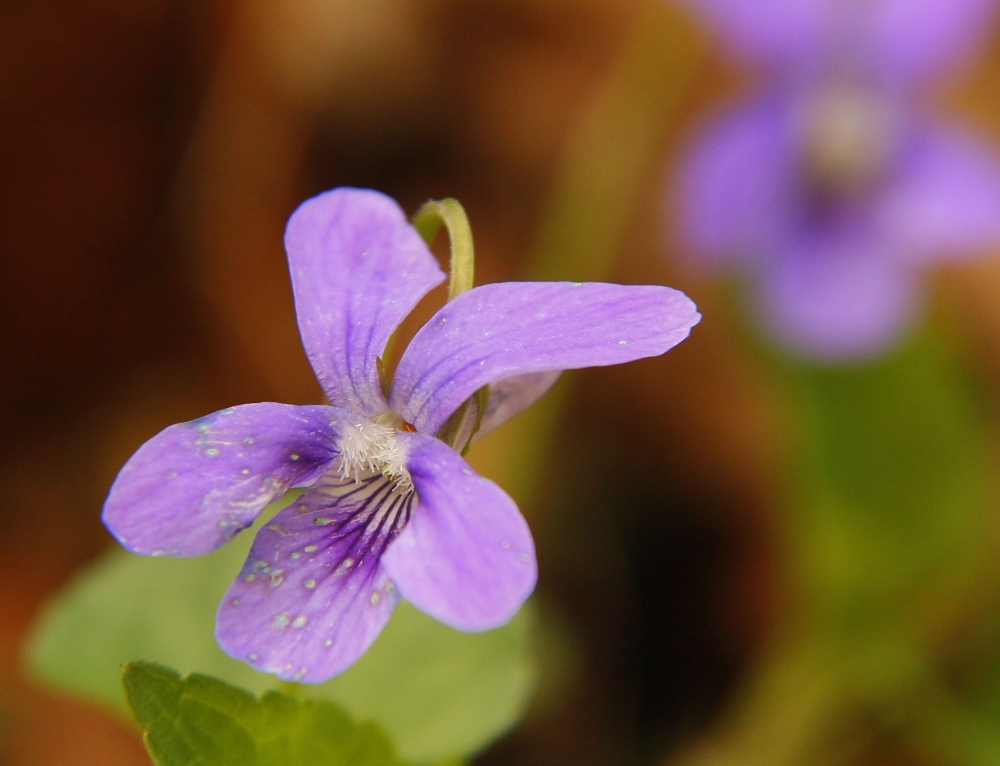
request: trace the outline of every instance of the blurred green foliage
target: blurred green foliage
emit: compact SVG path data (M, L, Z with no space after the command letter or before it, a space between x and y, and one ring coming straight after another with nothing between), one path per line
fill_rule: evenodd
M761 658L750 672L720 730L677 763L733 762L749 766L860 763L881 738L892 737L913 755L933 762L977 766L1000 763L1000 738L994 732L1000 707L1000 683L995 682L1000 664L1000 631L983 634L1000 604L1000 569L995 561L997 492L994 454L986 418L955 346L938 328L926 329L894 353L861 366L819 367L768 355L772 379L787 396L787 420L796 433L786 466L786 488L779 520L781 581L786 584L787 608ZM962 664L973 680L962 684L953 669ZM977 658L970 658L974 633L981 634Z

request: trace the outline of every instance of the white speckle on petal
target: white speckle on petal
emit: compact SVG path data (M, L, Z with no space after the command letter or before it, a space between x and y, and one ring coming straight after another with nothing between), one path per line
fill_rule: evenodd
M380 594L377 592L373 592L370 597L370 602L372 605L376 605L380 602L381 598Z
M328 517L316 517L313 523L317 525L323 526L327 525L332 524L334 520Z
M294 678L296 682L301 680L305 676L308 671L308 668L304 667L299 671Z
M281 612L274 617L272 621L272 628L279 630L286 628L291 621L287 612Z
M219 455L219 449L212 447L214 448L209 448L205 450L205 454L210 457L214 457Z
M316 587L317 583L315 579L306 579L303 584L306 589L313 589Z
M238 607L240 604L240 599L238 598L233 598L230 603L234 607Z
M325 643L326 648L327 647L331 647L333 644L333 639L327 639Z
M255 441L253 437L248 437L243 440L244 444L251 445L255 443Z
M300 511L304 512L308 510L308 505L304 503L300 503L298 507Z
M473 470L467 467L462 467L462 472L467 475L474 475L474 474Z
M296 461L300 459L300 455L296 454L297 453L293 453L289 455L289 459L293 461Z
M318 550L318 546L314 545L308 545L303 549L307 553L312 553L317 551Z
M280 586L283 583L284 579L282 575L283 570L277 570L271 574L270 585L272 588Z
M346 558L343 562L343 567L345 568L349 568L353 566L354 562L355 561L351 558Z
M501 544L503 548L508 549L512 546L509 540L503 540Z
M258 655L255 653L251 653L248 657L251 661L255 661L258 659Z
M529 558L527 554L523 553L518 556L518 557L520 561L524 563L528 563L529 562Z
M250 469L248 468L244 468L239 472L243 475L247 475L250 473Z
M617 343L619 343L619 345L623 346L627 345L627 341L625 340L621 340Z
M294 560L296 560L301 559L303 554L300 552L296 551L291 554L290 558Z
M175 471L171 471L166 474L167 479L168 478L176 478L179 474Z
M244 578L246 582L253 582L256 578L256 574L255 576L252 572L251 574L246 575L246 577Z
M304 615L297 616L291 624L293 629L299 629L305 626L308 621L308 617Z

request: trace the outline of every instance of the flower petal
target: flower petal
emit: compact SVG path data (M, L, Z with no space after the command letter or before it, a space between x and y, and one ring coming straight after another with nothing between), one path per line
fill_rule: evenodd
M765 62L783 64L812 62L823 52L829 39L829 31L837 10L835 0L687 0L687 4L717 30L727 45L740 55Z
M1000 247L1000 156L995 149L960 130L941 125L925 131L909 157L901 164L899 173L877 204L876 211L886 240L892 243L900 258L912 262L924 262L936 258L979 254L986 249Z
M512 282L483 285L463 294L444 306L416 335L399 362L390 399L392 410L423 433L435 433L453 412L481 386L516 375L615 364L664 353L685 338L700 318L693 303L682 292L661 286L627 286L599 283Z
M918 280L909 269L893 261L873 236L838 233L799 243L780 264L773 266L765 277L761 295L765 320L776 336L804 356L827 361L841 361L866 358L884 351L912 322L920 302Z
M287 680L315 683L327 680L350 666L365 652L387 622L399 596L380 563L380 556L408 519L414 496L401 493L381 474L357 482L329 472L259 531L242 571L228 591L218 611L216 634L222 648L234 657Z
M702 128L689 148L678 171L674 201L681 238L694 255L710 264L728 261L755 261L768 254L796 216L796 205L799 198L794 122L791 118L792 98L790 94L769 94L731 109Z
M478 431L473 437L473 441L490 432L529 407L549 390L561 374L561 370L523 374L499 380L490 384L490 397Z
M433 256L394 200L375 191L339 187L304 202L290 218L285 235L299 327L309 359L332 404L371 416L386 410L375 361L381 355L392 332L425 294L445 278Z
M198 555L217 548L254 521L264 507L293 486L306 484L336 457L337 423L353 415L328 407L260 403L229 408L190 422L170 426L144 444L123 467L111 488L101 519L121 544L133 552L156 555L185 556Z
M533 590L538 576L534 547L529 528L514 503L497 485L477 475L459 455L436 439L419 434L400 433L397 438L408 455L407 464L419 499L409 523L381 557L384 567L404 597L425 612L458 630L479 631L500 627L512 618Z
M874 52L873 68L891 85L901 85L917 81L964 63L967 56L983 43L996 11L996 0L878 0L865 8L871 15L869 25L870 44Z

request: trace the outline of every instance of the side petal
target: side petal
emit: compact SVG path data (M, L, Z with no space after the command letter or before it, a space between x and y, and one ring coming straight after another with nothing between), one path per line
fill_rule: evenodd
M540 398L555 382L561 374L561 370L552 371L519 375L497 381L490 384L489 397L482 418L478 416L477 406L470 406L464 410L461 420L457 423L448 424L447 434L439 433L437 435L460 451L465 445L474 442L524 410ZM479 429L475 430L478 417L479 421Z
M914 319L920 304L919 284L912 271L894 261L873 237L859 236L853 237L822 237L800 243L789 252L786 258L766 272L761 289L762 313L771 333L802 356L822 361L837 362L864 359L885 351L904 331Z
M490 384L490 397L478 431L473 437L473 441L495 429L529 407L549 390L562 373L561 369L543 372L529 373L499 380Z
M392 410L424 433L435 433L460 404L485 384L522 374L617 364L663 353L685 339L700 317L693 302L678 290L657 286L627 286L599 283L512 282L485 285L466 292L444 306L416 335L399 362L390 399Z
M917 82L960 65L984 42L996 12L996 0L877 0L864 8L869 15L869 44L873 54L872 69L891 85L905 85Z
M795 218L797 201L803 195L798 187L798 171L796 167L797 142L791 94L769 94L730 109L701 128L690 143L672 182L672 206L682 242L692 255L710 266L724 262L760 260L784 234Z
M511 619L534 589L538 574L534 546L529 528L514 503L497 485L477 475L459 455L436 439L419 434L400 433L398 437L407 455L407 466L412 477L418 500L409 523L381 557L384 567L404 597L426 613L458 630L481 631L501 626Z
M738 55L766 63L779 64L798 64L814 62L821 54L828 42L828 33L837 10L835 0L686 0L686 4L718 32L726 46Z
M958 257L979 254L988 249L1000 247L1000 156L995 148L958 129L939 125L924 131L900 166L900 171L879 200L875 211L887 241L892 242L901 259L918 263L937 258Z
M371 416L387 409L380 387L376 363L394 329L426 293L446 278L433 256L394 200L379 192L341 187L305 201L290 218L285 237L300 333L309 359L332 404Z
M264 507L291 487L308 483L336 457L338 422L354 416L329 407L260 403L229 408L190 422L170 426L144 444L126 463L113 484L103 510L102 521L123 546L135 553L176 556L198 555L216 549L254 521Z
M258 533L242 571L228 591L218 611L216 634L221 647L233 657L287 680L320 683L349 667L364 653L386 624L399 596L380 563L382 553L408 519L414 496L402 494L381 475L358 481L327 473L295 502L280 512Z

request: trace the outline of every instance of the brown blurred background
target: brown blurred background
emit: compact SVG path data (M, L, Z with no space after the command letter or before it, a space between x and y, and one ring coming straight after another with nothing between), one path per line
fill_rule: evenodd
M100 505L117 469L140 443L166 425L236 403L266 400L307 403L321 396L298 340L281 239L286 217L305 196L342 184L387 191L411 212L428 197L456 196L467 207L476 236L479 283L530 275L563 190L573 185L574 152L618 145L601 131L628 131L631 118L650 129L615 153L590 158L596 173L627 172L632 194L605 200L624 225L609 236L615 259L601 268L613 281L666 283L691 293L707 317L689 341L663 358L576 375L544 479L525 511L539 540L541 604L556 618L573 655L571 676L513 732L479 757L482 765L653 763L713 721L782 599L771 573L770 485L783 448L775 405L740 343L738 320L715 288L692 277L668 258L662 187L669 161L694 116L738 85L738 75L710 55L701 32L676 8L634 0L8 0L0 4L0 480L7 500L0 516L0 764L147 764L137 733L99 711L34 685L21 670L20 645L40 605L75 571L112 542L99 520ZM949 278L948 288L977 290L965 306L985 379L1000 383L997 267L981 266ZM951 101L982 126L1000 136L1000 99L985 98L1000 66L994 59ZM616 80L629 50L638 51L639 111L615 123ZM916 763L890 747L881 763ZM489 451L476 464L490 477Z

